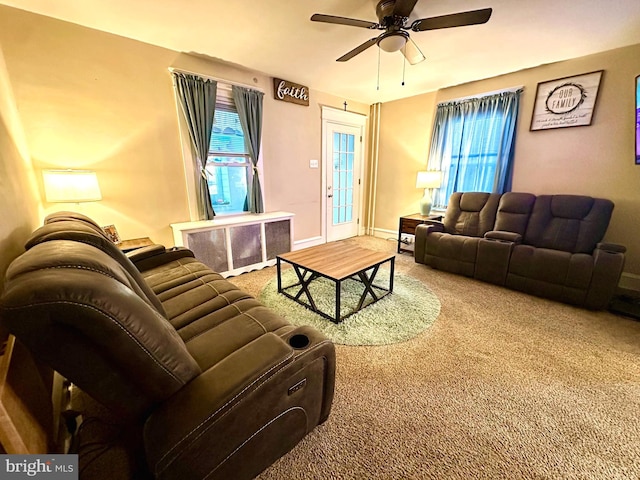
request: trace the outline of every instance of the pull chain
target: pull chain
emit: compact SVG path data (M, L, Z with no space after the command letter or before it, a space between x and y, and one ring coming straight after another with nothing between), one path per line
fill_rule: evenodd
M380 82L380 49L378 46L378 60L377 79L377 88L376 88L379 92Z
M405 76L406 60L406 56L403 55L403 65L402 80L402 84L400 85L404 86L405 84ZM406 49L406 46L405 47Z

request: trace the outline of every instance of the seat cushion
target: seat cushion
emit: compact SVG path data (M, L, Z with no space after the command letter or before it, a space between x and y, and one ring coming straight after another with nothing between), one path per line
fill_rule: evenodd
M425 257L425 263L437 269L468 276L474 276L475 265L477 256L477 249L480 238L462 235L452 235L440 232L435 232L428 235L427 240L427 245Z
M264 306L257 300L192 257L185 257L142 272L142 276L161 302L168 319L185 343L188 350L202 370L206 370L238 349L268 332L274 332L279 335L291 328L289 323L283 318Z
M506 282L506 286L522 291L575 304L582 304L590 284L593 270L593 256L585 254L572 254L567 252L550 249L538 248L527 245L516 245L513 249Z

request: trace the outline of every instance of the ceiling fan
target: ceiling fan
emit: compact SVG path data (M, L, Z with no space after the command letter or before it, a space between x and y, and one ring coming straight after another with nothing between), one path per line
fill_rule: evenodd
M344 63L375 44L387 52L394 52L400 50L412 66L426 59L410 36L407 30L416 32L487 23L492 13L492 8L467 11L458 13L415 20L411 24L407 25L408 18L418 0L380 0L375 8L379 23L362 20L315 13L311 17L311 21L345 25L359 27L374 30L385 30L379 36L371 38L336 60Z

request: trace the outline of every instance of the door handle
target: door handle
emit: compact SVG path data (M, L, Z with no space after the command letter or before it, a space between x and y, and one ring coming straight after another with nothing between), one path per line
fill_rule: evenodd
M329 197L327 198L330 198L334 196L331 194L327 196Z

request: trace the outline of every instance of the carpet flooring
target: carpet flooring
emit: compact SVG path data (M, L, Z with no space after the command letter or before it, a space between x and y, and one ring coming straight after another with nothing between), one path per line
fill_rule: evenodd
M640 479L640 322L605 311L592 312L417 265L409 254L397 255L396 270L424 282L441 300L441 313L432 326L422 334L403 343L385 346L336 346L337 362L335 402L329 420L309 434L302 442L259 476L259 480L341 479ZM257 296L266 282L276 273L273 267L231 278L235 284ZM394 252L396 243L367 236L348 240L369 248Z

